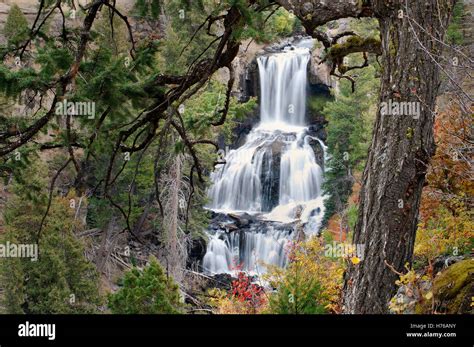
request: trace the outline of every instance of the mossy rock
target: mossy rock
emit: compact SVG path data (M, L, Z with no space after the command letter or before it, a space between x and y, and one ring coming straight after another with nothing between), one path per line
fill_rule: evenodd
M442 272L434 279L433 292L438 307L439 307L438 311L454 314L459 313L473 313L473 310L471 306L472 298L474 295L474 259L467 259L454 264Z

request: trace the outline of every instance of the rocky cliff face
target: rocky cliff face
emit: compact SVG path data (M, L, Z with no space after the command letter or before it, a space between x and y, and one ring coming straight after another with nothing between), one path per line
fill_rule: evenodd
M259 80L257 58L262 55L279 51L293 42L302 38L301 36L282 39L274 43L267 45L257 44L252 41L245 42L241 45L241 49L233 64L236 76L236 82L234 85L234 93L241 101L246 101L251 97L258 96L259 92ZM308 67L308 79L311 91L315 86L319 91L324 90L328 91L336 85L335 81L331 78L329 65L321 62L322 48L316 47L311 52L311 58Z
M162 16L159 27L154 26L148 21L139 20L138 18L134 18L132 14L135 0L116 0L117 7L123 14L127 15L133 30L139 39L148 35L162 35L164 30L163 25L166 17ZM32 25L37 15L38 4L38 0L0 0L0 33L2 33L11 5L17 4L25 16L30 25ZM64 4L62 8L65 15L68 26L77 26L81 25L81 21L80 16L75 16L71 15L72 8ZM49 28L54 32L60 32L62 25L62 15L56 10L50 17ZM79 11L79 5L83 6L91 1L85 0L75 0L76 7L75 10ZM0 34L0 44L6 43L4 35Z
M335 81L332 80L330 73L331 69L329 65L322 62L321 58L323 49L318 47L312 50L310 63L308 65L308 77L310 85L323 85L331 88L335 86Z

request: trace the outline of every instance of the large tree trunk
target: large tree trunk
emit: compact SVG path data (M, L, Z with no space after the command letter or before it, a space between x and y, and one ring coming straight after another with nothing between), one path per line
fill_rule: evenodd
M381 63L383 71L380 95L380 103L391 101L420 103L420 117L405 115L385 115L379 110L376 119L371 146L363 178L358 219L354 235L354 243L365 245L364 256L358 265L350 264L346 272L344 290L344 311L350 313L387 313L389 300L394 295L396 275L390 267L402 272L406 262L411 262L417 225L417 219L421 193L429 160L434 153L433 129L436 97L439 85L439 68L433 60L441 53L443 39L454 0L414 0L400 1L400 6L388 8L387 1L379 1L373 3L374 14L379 18L383 53Z
M442 42L455 0L376 0L370 1L336 0L332 1L312 0L277 0L281 5L299 17L308 34L322 41L327 49L336 43L316 28L329 21L340 18L373 16L379 18L382 44L381 66L383 70L380 94L380 104L391 101L400 102L417 102L420 106L420 115L383 115L379 109L376 119L371 147L364 174L364 182L360 195L360 209L353 242L365 246L363 260L356 265L350 264L345 275L344 294L344 310L349 313L384 313L388 311L388 301L394 293L396 276L393 270L402 271L406 262L411 262L416 231L419 203L428 163L434 152L433 129L436 97L439 85L439 66L436 61L442 50Z

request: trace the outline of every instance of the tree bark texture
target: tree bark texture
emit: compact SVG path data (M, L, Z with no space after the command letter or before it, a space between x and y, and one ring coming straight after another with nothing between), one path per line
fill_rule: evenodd
M403 273L406 262L411 264L417 225L420 199L428 163L435 150L433 131L436 98L440 82L439 67L433 59L442 52L442 43L454 2L450 0L409 0L400 2L374 1L374 13L379 18L382 46L382 56L381 63L383 71L380 94L380 105L385 102L414 102L420 105L420 114L385 115L379 108L374 127L372 141L363 177L363 186L361 190L359 211L353 243L365 245L363 260L356 265L350 263L345 276L343 305L346 313L388 313L388 301L394 294L397 276L391 267Z
M439 66L435 60L441 53L443 40L455 0L419 0L327 1L279 0L278 3L299 17L308 34L319 39L321 33L316 27L331 20L348 17L375 17L379 20L382 46L381 59L382 73L380 93L380 104L391 101L397 103L409 102L420 107L419 114L388 115L378 110L374 127L372 141L363 177L358 218L353 243L364 245L364 254L361 262L356 265L350 263L346 272L343 294L344 311L348 313L387 313L388 303L394 293L397 276L393 270L404 271L404 265L412 260L420 199L428 163L435 150L433 135L436 97L440 83Z

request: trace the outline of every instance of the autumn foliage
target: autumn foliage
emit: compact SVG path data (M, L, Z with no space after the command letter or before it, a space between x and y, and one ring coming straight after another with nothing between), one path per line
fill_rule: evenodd
M472 175L472 134L470 122L471 116L464 112L456 105L450 105L446 110L438 115L435 125L435 139L437 147L435 155L432 159L427 176L427 185L424 189L420 209L421 221L419 225L415 247L415 256L424 261L429 262L439 255L444 254L458 255L469 252L472 248L472 244L474 237L474 224L472 220L472 214L474 190L474 181Z
M237 278L231 282L231 289L227 291L219 289L212 289L209 293L211 297L210 304L216 308L217 313L224 314L253 314L262 313L266 310L268 301L264 288L256 283L252 283L252 279L253 277L242 271L240 265L238 268Z
M271 310L275 313L339 313L341 309L340 304L340 298L344 268L344 259L335 259L325 256L324 247L324 241L319 237L312 237L306 241L294 243L289 248L289 263L286 269L274 267L263 277L277 290L271 297Z
M232 282L232 289L231 293L234 298L241 302L249 302L253 307L257 307L261 305L264 301L264 296L263 288L257 284L251 283L251 277L241 271L238 275L238 279Z
M472 116L466 114L460 110L459 106L450 105L445 112L439 114L436 120L435 130L436 153L432 158L427 176L427 180L428 184L423 191L422 203L420 208L423 219L428 219L436 215L438 208L443 207L447 209L455 216L459 210L472 209L473 205L474 187L474 182L472 174L472 145L473 141L471 128Z

